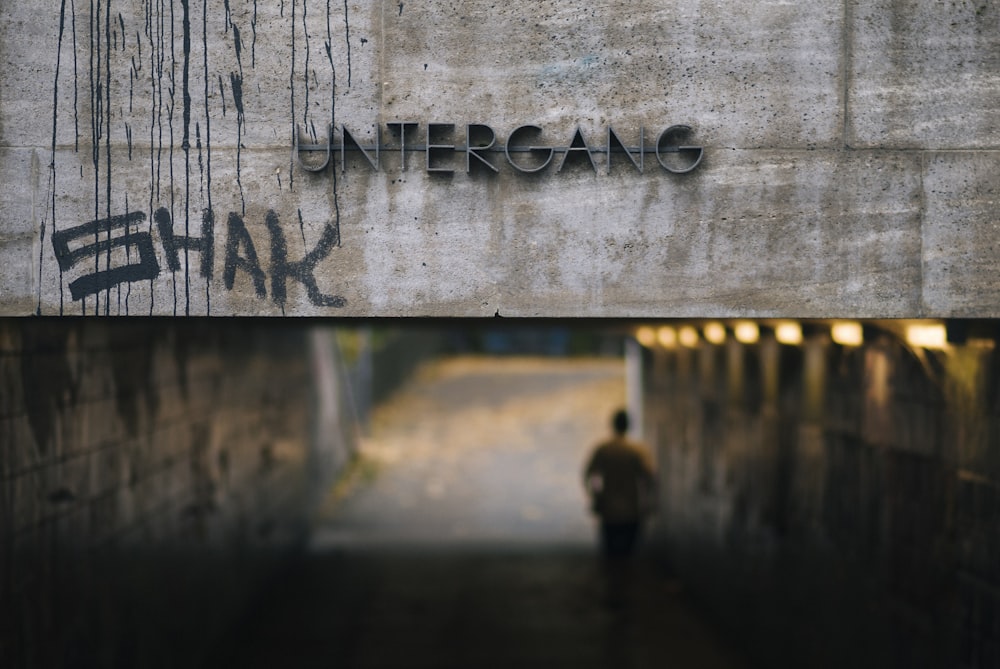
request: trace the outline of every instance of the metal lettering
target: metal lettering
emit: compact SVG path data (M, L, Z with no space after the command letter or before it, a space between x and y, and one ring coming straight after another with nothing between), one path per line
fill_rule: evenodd
M505 154L508 161L512 167L516 170L523 173L533 173L541 171L548 166L552 159L554 154L554 149L547 147L528 146L523 150L533 153L541 151L548 151L548 155L542 164L533 168L519 165L515 163L511 156L511 152L514 148L515 138L522 134L528 134L537 135L541 133L542 127L535 125L523 125L515 129L510 135L505 145Z
M482 124L468 124L466 127L466 173L471 171L471 161L473 157L491 169L494 173L498 173L499 169L484 157L482 153L489 151L495 146L496 140L496 135L494 130L490 126ZM489 137L488 142L482 136L487 133Z
M561 172L566 163L566 160L575 152L584 152L595 174L597 173L597 168L590 150L579 126L577 126L574 132L573 137L569 145L565 150L563 157L557 172Z
M331 154L332 126L328 126L328 130L327 141L325 147L325 158L321 165L309 165L302 161L301 151L311 151L324 150L323 145L302 145L300 141L300 132L297 124L294 125L294 151L299 166L308 171L313 172L319 172L324 170L329 164Z
M613 154L623 154L640 174L644 173L646 152L654 152L658 162L665 171L675 174L689 173L699 166L704 156L704 147L681 142L693 131L689 125L673 125L660 132L653 146L646 145L644 126L640 126L638 146L628 146L612 126L607 126L605 145L593 147L589 145L580 126L576 126L568 146L544 146L532 144L530 140L542 134L541 126L529 124L516 127L501 146L496 132L491 126L479 123L466 124L466 144L451 143L455 124L434 122L427 124L425 145L413 141L413 134L419 126L419 122L394 121L385 124L398 140L383 144L381 127L376 125L375 145L362 145L345 125L341 125L342 142L339 146L332 143L332 128L325 144L302 144L299 127L294 128L294 143L299 165L307 171L320 172L328 165L332 151L339 150L341 154L341 169L346 172L346 151L360 151L374 171L379 171L382 151L400 152L400 171L406 171L406 152L425 151L425 168L428 173L455 174L453 154L464 152L466 173L471 173L474 166L487 168L494 173L501 171L488 155L502 152L513 169L524 174L536 173L546 169L557 154L562 154L557 171L561 172L568 162L583 152L596 175L598 170L594 154L606 154L606 174L611 174ZM321 164L310 164L302 160L302 153L322 151L326 154ZM514 158L515 153L531 154L526 158Z
M703 155L703 148L699 146L687 146L674 144L674 140L687 135L691 132L691 127L686 125L675 125L669 127L660 134L657 140L655 149L657 160L664 169L675 174L688 173L695 169L701 162ZM685 167L672 166L664 160L661 151L665 153L675 153L683 155L695 155L691 163ZM666 149L661 149L663 142L669 142Z
M426 171L430 173L453 174L455 170L443 167L437 167L432 165L434 158L441 157L442 151L450 151L454 153L454 144L442 144L432 143L432 136L435 137L444 131L452 131L454 128L454 124L444 123L428 123L426 133Z
M381 128L376 125L376 141L374 153L374 160L367 150L358 143L344 124L341 124L341 133L342 137L341 150L341 160L342 172L346 172L346 154L347 146L349 142L360 151L374 171L379 172L381 139Z
M607 174L611 173L611 158L614 146L617 146L629 159L635 168L642 174L644 170L644 150L645 146L644 139L644 127L640 126L638 154L639 158L637 163L633 154L616 133L610 125L607 132Z
M405 156L406 148L405 137L408 129L419 127L419 122L392 122L385 125L391 129L393 126L397 126L399 130L400 142L401 164L401 171L405 171Z

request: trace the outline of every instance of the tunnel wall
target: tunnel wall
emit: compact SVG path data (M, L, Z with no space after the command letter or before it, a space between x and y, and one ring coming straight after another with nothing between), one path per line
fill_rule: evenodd
M894 333L869 326L863 347L838 346L824 333L809 335L801 346L782 346L767 332L757 344L745 345L731 339L719 347L702 342L698 349L651 349L644 352L646 433L657 448L661 480L658 529L668 546L670 562L698 599L764 667L995 668L1000 661L1000 555L995 524L1000 520L1000 360L991 340L932 351L909 347Z
M271 573L302 541L319 494L353 448L354 430L336 350L329 335L299 326L271 326L234 321L76 321L0 320L0 614L0 667L93 666L195 666Z

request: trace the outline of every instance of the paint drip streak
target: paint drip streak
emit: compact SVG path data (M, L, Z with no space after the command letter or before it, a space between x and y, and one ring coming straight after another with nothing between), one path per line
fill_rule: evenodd
M150 44L149 60L150 74L150 115L149 138L149 195L148 210L149 232L152 233L152 223L154 207L154 198L156 179L156 162L154 148L157 110L156 103L157 81L155 77L156 69L156 44L154 40L153 11L150 0L146 0L144 4L145 14L145 32ZM149 282L150 301L149 314L152 315L154 305L153 278Z
M291 40L291 61L290 84L290 117L292 124L292 142L294 142L296 117L295 112L295 52L296 48L295 41L295 0L292 1ZM290 190L294 190L294 156L290 157L289 172L289 180Z
M56 232L56 184L55 151L57 135L58 102L59 98L58 87L61 63L61 53L64 30L66 2L62 0L61 4L57 45L57 56L53 92L52 142L49 168L50 172L50 185L52 201L52 207L51 211L53 232ZM41 292L43 259L44 257L40 249L39 258L39 274L38 297L36 315L41 315ZM40 247L44 248L46 225L43 219L40 230ZM62 273L60 269L60 297L62 294ZM60 315L62 315L63 309L62 301L60 301Z
M96 48L94 43L95 23L95 15L94 0L89 2L89 38L90 42L89 59L90 64L89 75L91 106L91 160L94 170L94 220L99 219L99 154L100 150L98 120L101 112L100 103L99 84L95 85L95 53L97 57L98 68L100 63L99 52L99 38ZM94 272L98 273L100 269L100 255L95 253L94 264ZM99 313L100 296L97 292L94 296L95 302L95 316ZM95 245L99 243L99 231L95 228L94 239ZM86 299L81 300L83 309L86 315Z
M111 92L111 70L110 63L112 34L111 25L111 0L107 0L105 11L105 66L104 70L105 80L105 99L106 121L104 130L106 175L105 184L105 204L106 218L110 220L111 216L111 207L112 183L111 172L112 168L111 153L111 119L112 115ZM110 270L112 261L110 248L111 232L109 227L107 234L107 239L109 246L106 258L106 269ZM110 315L110 286L106 289L105 302L105 315ZM120 312L120 287L118 294Z
M337 75L336 68L333 62L331 51L332 37L330 32L329 13L329 0L328 1L328 41L327 50L331 73L331 115L330 128L329 132L332 134L333 130L336 126L336 105ZM333 182L332 185L334 212L334 219L333 224L335 232L335 245L339 248L341 244L340 235L340 227L341 217L339 199L337 169L335 167L332 171Z
M160 190L164 145L164 125L163 121L164 99L164 80L165 44L166 40L164 22L164 0L159 0L155 13L156 27L155 61L156 79L155 92L156 146L154 188L155 195L151 196L150 211L153 212L154 202L159 203L161 196ZM154 305L151 299L150 314L154 313ZM153 293L153 282L151 279L150 286L151 295ZM152 221L152 215L148 219Z
M245 215L245 197L241 177L241 160L242 138L244 131L244 107L243 100L242 77L231 72L230 77L234 103L237 108L237 135L236 158L236 178L241 200L242 215Z
M131 253L130 246L127 242L130 232L132 226L126 226L125 231L126 243L125 247L127 264L131 265ZM125 303L125 316L129 315L129 303L131 295L132 286L132 282L129 280L126 292ZM128 193L126 189L125 196L125 211L129 213ZM121 311L120 306L120 299L119 302L119 312Z
M177 61L175 49L176 42L174 4L171 0L170 5L170 66L169 75L170 85L169 94L170 98L168 109L169 151L168 149L170 210L171 221L175 220L176 215L175 196L176 198L174 167L174 146L175 148L173 121L176 104L175 96L176 92L176 71ZM178 315L178 289L176 273L172 273L173 315Z
M209 103L209 80L208 57L207 30L207 0L203 0L202 32L203 48L203 54L205 125L206 171L206 193L208 209L212 209L211 190L211 137Z
M209 82L207 31L207 0L203 0L202 32L203 48L204 92L205 115L206 185L207 211L212 213L211 184L211 138L209 104ZM211 314L210 287L209 277L206 277L205 289L206 295L206 316Z
M324 46L331 68L333 68L332 53L332 42L331 19L331 0L326 0L326 27L327 37Z
M257 0L254 0L253 5L253 13L251 23L252 36L251 51L251 67L255 69L255 48L257 35L256 31L257 21Z
M164 23L164 0L161 0L154 6L150 0L150 23L151 69L157 74L152 88L153 98L152 112L154 125L151 129L151 171L150 214L147 218L150 234L153 229L153 216L154 206L160 201L160 187L162 164L163 142L163 68L165 48ZM151 279L149 288L151 296L149 310L150 315L154 314L155 304L154 279ZM157 129L154 143L153 128ZM155 145L155 155L153 150Z
M303 75L305 93L303 117L303 124L308 126L309 100L309 83L308 78L310 53L309 42L309 35L307 21L307 0L303 0L302 22L305 41L305 59Z
M155 80L153 76L155 72L155 51L152 36L152 29L149 4L148 0L145 4L146 14L146 20L145 33L150 42L150 114L149 137L150 179L150 187L149 191L150 195L149 208L150 215L152 215L154 178L154 167L153 152L155 120Z
M76 32L75 11L75 0L72 0L70 6L72 19L71 23L73 42L73 57L74 79L74 130L75 134L74 147L75 151L79 152L79 131L78 108L78 73L77 50ZM62 282L60 279L60 295L62 292Z
M181 0L183 12L182 18L183 46L182 84L183 106L183 123L182 146L185 158L185 237L189 240L190 184L190 135L191 97L189 87L189 73L191 44L189 6L190 0ZM189 259L189 245L185 244L184 248L185 260L185 315L190 315L190 282Z
M344 15L345 33L346 53L347 57L348 79L347 84L349 89L351 85L351 76L352 74L351 59L350 31L347 0L344 0Z

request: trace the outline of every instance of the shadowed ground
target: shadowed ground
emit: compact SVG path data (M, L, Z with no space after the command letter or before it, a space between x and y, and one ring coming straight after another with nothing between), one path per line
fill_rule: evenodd
M232 667L697 667L725 669L747 666L686 604L682 588L665 574L649 549L624 568L611 571L596 557L593 521L588 517L580 480L582 464L591 446L607 432L608 416L625 401L620 361L463 358L434 363L374 415L371 437L365 440L362 457L349 478L332 493L320 517L309 553L279 580L238 632L237 643L221 652L217 661Z

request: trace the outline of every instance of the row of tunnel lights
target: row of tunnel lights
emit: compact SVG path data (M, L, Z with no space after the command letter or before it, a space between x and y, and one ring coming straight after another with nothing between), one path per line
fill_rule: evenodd
M635 333L636 340L647 349L657 345L667 348L675 348L679 345L688 348L697 348L702 338L713 345L721 345L728 339L727 327L720 322L710 322L703 325L700 330L694 325L650 327L640 326ZM906 340L911 346L932 349L943 349L947 347L947 333L945 325L941 323L909 324L906 329ZM864 342L864 330L862 324L854 321L841 321L830 324L830 337L834 343L844 346L861 346ZM784 345L800 345L804 339L801 324L793 321L782 321L773 325L775 340ZM738 342L749 345L757 343L760 338L760 326L754 321L738 321L732 324L732 335Z

